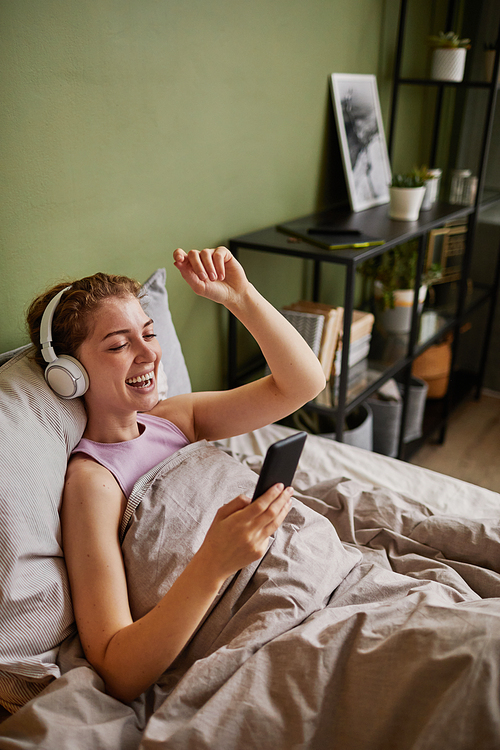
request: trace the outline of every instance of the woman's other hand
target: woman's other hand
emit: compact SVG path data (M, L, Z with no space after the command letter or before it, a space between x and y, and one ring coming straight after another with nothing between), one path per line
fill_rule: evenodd
M290 508L293 489L279 484L273 486L253 502L248 497L241 495L219 509L197 554L206 558L206 565L212 569L222 585L227 577L264 555L267 550L269 538L283 522Z
M248 289L249 284L242 266L232 255L226 247L221 246L213 249L192 250L187 253L179 247L174 252L174 264L185 280L198 295L225 305L237 302L238 298Z

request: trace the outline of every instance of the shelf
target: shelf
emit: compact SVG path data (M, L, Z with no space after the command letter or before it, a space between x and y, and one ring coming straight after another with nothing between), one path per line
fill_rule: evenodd
M346 415L354 409L386 382L400 373L403 368L409 364L409 359L398 360L393 366L384 366L368 358L366 362L366 369L355 382L347 388L346 402L344 408ZM307 408L313 411L330 414L339 407L335 380L332 378L323 391L313 400L308 403Z
M410 85L433 86L444 86L456 88L462 88L491 89L491 82L483 81L473 81L465 80L459 81L439 80L424 78L401 78L397 79L397 84Z
M391 220L388 215L388 203L359 212L337 208L300 218L297 222L307 219L333 224L340 229L357 229L366 234L384 239L386 243L382 245L359 249L350 248L335 250L324 249L278 231L275 226L230 239L231 250L238 248L334 263L345 265L358 265L368 259L379 255L389 249L428 232L449 222L469 216L475 211L473 206L455 205L439 202L429 210L422 213L418 221L410 222Z
M479 211L485 210L500 201L500 191L492 188L484 188L479 205Z
M447 303L427 308L424 310L424 314L435 313L437 317L435 329L430 332L427 336L423 336L421 329L418 341L419 346L426 343L431 338L433 339L446 332L455 319L457 307L457 299L454 295ZM485 303L490 300L494 290L492 286L476 282L472 292L467 294L462 318L465 318ZM428 329L432 327L432 323L428 323Z

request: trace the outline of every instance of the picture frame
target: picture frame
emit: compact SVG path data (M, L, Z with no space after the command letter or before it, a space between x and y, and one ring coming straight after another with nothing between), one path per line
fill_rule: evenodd
M349 196L349 200L352 211L356 212L389 202L389 187L391 180L391 170L384 132L376 79L374 75L332 73L330 79L333 108L341 147L342 158Z
M461 277L461 270L467 235L467 224L460 220L456 223L452 222L445 224L444 227L433 230L429 233L426 262L426 270L429 270L432 265L438 263L441 267L441 278L436 280L434 283L443 283L451 281L458 281Z
M442 268L444 264L445 258L446 241L449 233L449 227L443 227L429 231L428 241L426 263L426 271L430 270L431 266L437 264Z

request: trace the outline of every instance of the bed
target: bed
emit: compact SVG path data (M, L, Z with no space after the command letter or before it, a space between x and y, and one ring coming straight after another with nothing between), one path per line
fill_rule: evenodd
M131 750L216 748L222 750L315 748L452 750L500 747L500 495L366 450L309 435L294 482L296 492L292 509L262 559L228 580L190 643L158 683L133 703L124 704L106 694L102 681L85 659L74 625L59 524L59 507L67 457L83 432L86 417L81 403L60 401L47 387L27 347L2 355L0 374L0 587L0 748ZM243 491L251 493L268 445L292 431L277 424L215 444L202 441L184 448L137 481L124 514L121 535L134 617L148 611L173 581L199 545L217 507ZM168 308L164 269L157 270L143 286L163 351L164 391L172 395L190 390L189 377Z

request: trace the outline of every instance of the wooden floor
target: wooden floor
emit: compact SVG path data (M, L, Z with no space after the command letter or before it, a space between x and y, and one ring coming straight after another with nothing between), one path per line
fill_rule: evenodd
M441 445L430 442L423 446L411 459L411 463L500 492L500 394L490 392L482 395L479 401L471 399L462 403L452 415L449 421L445 443Z

